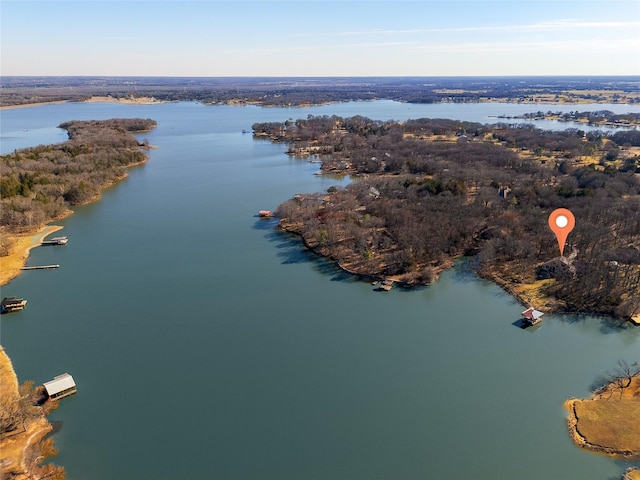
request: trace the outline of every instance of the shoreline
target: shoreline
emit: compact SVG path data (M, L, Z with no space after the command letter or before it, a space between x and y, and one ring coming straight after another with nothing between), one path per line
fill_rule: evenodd
M38 247L47 236L64 228L63 226L49 224L37 229L22 233L10 234L2 234L12 240L12 245L8 255L0 257L0 286L4 286L12 280L20 275L22 267L26 266L31 249ZM114 179L113 181L103 186L102 190L97 194L80 205L86 205L100 200L102 196L103 191L116 185L120 182L128 177L128 170L123 175ZM127 169L144 165L148 161L148 157L145 160L128 165ZM53 220L55 222L71 216L74 212L69 209L65 214L58 218Z
M8 105L0 105L0 111L24 108L71 103L117 103L131 105L157 105L175 102L168 100L158 100L154 97L118 97L94 95L84 100L74 100L70 99ZM562 106L571 105L608 104L632 106L636 104L632 102L615 102L608 99L588 100L578 96L573 100L565 99L555 100L543 98L524 101L518 98L484 97L459 103L498 103L528 105L534 106L539 105L555 105ZM333 100L314 102L302 102L283 105L266 103L260 100L248 100L241 98L233 98L216 103L205 103L206 105L257 106L266 108L281 107L305 107L359 101L391 100L411 104L418 104L420 103L381 98L376 98L365 100ZM458 103L449 98L444 97L440 102L433 102L443 104ZM506 119L520 117L505 117Z
M17 109L24 108L37 107L51 105L56 105L60 104L71 103L71 100L60 100L56 101L46 102L26 103L24 104L6 105L0 105L0 111Z
M91 96L91 97L81 102L76 103L117 103L131 105L150 105L170 103L167 101L158 100L153 97L131 97L127 98L123 97L101 96Z
M74 213L72 209L67 206L66 211L57 217L48 219L46 225L21 232L10 232L4 231L5 226L0 229L0 234L9 244L7 256L0 256L0 286L4 286L19 275L22 268L26 265L31 249L39 246L47 236L65 227L51 224L68 217ZM123 173L101 186L98 192L93 196L76 206L86 205L100 200L104 191L116 185L129 176L129 169L147 164L149 157L145 154L142 160L125 165ZM155 148L154 146L144 146L139 144L139 148L147 150Z
M53 431L53 427L47 418L47 413L56 406L52 405L48 410L44 407L34 407L38 410L31 409L19 426L13 431L7 432L0 437L0 476L20 480L29 480L53 475L53 478L63 478L62 467L57 467L50 465L43 465L43 461L57 453L48 435ZM4 348L0 345L0 379L3 395L1 401L3 407L7 408L20 402L20 386L12 363Z
M35 230L20 234L11 234L6 236L14 240L14 242L7 256L0 257L0 286L4 286L21 274L21 268L26 265L31 249L38 247L47 236L64 228L63 226L55 225L48 225Z
M613 436L629 438L634 435L626 430L624 432L616 431L614 435L611 430L623 423L620 419L620 413L615 407L624 404L630 411L633 407L633 401L640 405L640 400L633 400L640 392L640 376L636 373L630 392L618 393L614 384L609 384L593 393L592 397L587 399L572 398L565 401L564 406L568 411L567 426L570 437L577 446L590 451L619 459L635 461L640 460L640 445L623 446L606 444ZM602 418L602 411L597 409L599 403L609 408L604 410L609 417ZM581 425L582 418L585 425ZM582 411L578 412L579 406Z
M472 269L474 275L496 285L525 308L534 306L545 311L545 313L563 315L586 315L616 319L628 322L635 326L640 326L640 313L628 318L615 317L610 315L605 315L601 312L585 311L578 312L567 310L557 298L543 295L536 285L550 280L538 281L534 283L521 283L511 282L503 278L496 272L482 272ZM385 275L379 272L362 272L352 265L343 263L332 257L324 254L319 249L312 245L292 226L279 223L277 228L281 231L299 238L302 242L305 248L313 253L334 263L339 269L364 281L375 280L379 281L387 279L409 288L423 286L429 286L437 282L443 272L453 267L453 263L461 257L451 258L451 264L442 265L434 269L435 277L429 283L416 282L414 276L409 272L393 275Z
M49 102L40 102L9 105L0 105L0 111L10 110L24 108L37 107L70 103L118 103L130 105L152 105L170 103L167 101L158 100L153 97L120 98L108 96L91 96L91 97L81 101L73 100L57 100Z

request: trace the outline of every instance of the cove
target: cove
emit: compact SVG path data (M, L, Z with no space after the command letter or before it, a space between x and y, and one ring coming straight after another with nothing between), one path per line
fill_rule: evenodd
M274 230L275 222L256 218L259 209L272 209L298 192L315 192L348 181L314 176L317 165L287 157L285 148L241 134L255 122L320 115L361 115L382 120L445 116L488 123L490 115L526 113L531 107L495 104L411 105L382 101L293 109L204 106L193 102L145 106L98 104L62 104L2 112L2 151L65 139L55 126L66 120L148 116L158 121L157 129L141 136L157 147L146 165L132 169L127 179L106 191L99 202L75 209L75 214L61 222L69 245L32 250L30 264L61 264L56 271L26 272L3 288L3 295L17 295L30 300L24 312L2 317L1 339L21 379L41 383L67 370L78 383L78 395L65 399L50 418L62 424L54 438L61 453L53 461L66 467L69 479L208 478L241 479L414 479L432 478L543 479L603 479L619 475L629 465L575 448L566 432L563 401L572 396L585 397L599 374L614 366L618 358L638 359L640 331L597 318L546 315L541 327L531 332L513 326L523 308L499 288L476 277L461 262L431 287L380 293L305 250L298 240ZM580 110L610 108L603 105L580 106ZM638 107L615 106L623 111L638 111Z

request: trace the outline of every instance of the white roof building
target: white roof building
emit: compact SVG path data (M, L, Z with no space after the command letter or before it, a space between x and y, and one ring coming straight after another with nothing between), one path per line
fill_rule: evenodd
M75 381L68 372L55 377L50 381L43 384L48 394L51 399L58 399L72 394L77 392Z

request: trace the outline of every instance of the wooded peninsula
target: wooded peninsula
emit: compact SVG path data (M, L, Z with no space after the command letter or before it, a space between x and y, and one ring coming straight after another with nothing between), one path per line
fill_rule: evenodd
M353 175L354 181L344 188L333 187L322 193L301 193L277 208L281 229L300 235L308 247L333 260L350 272L373 278L391 278L410 285L431 283L460 256L470 256L473 267L480 275L498 283L526 303L542 306L548 311L601 314L624 319L637 319L640 306L640 131L625 131L609 134L571 129L545 132L530 125L490 125L439 119L380 122L359 116L348 118L311 116L305 120L253 124L255 137L289 144L289 155L321 161L321 174ZM559 256L557 241L547 225L549 214L558 207L569 208L577 220L563 257Z
M156 126L156 122L149 119L113 119L102 121L71 121L59 125L68 132L69 140L60 144L39 146L18 150L0 157L2 172L0 184L0 260L8 255L16 239L16 235L33 233L52 221L62 218L70 213L69 207L84 204L99 198L101 190L126 176L126 168L146 162L147 156L143 151L149 147L146 142L139 142L132 134L148 131ZM3 284L17 272L9 272L3 267Z

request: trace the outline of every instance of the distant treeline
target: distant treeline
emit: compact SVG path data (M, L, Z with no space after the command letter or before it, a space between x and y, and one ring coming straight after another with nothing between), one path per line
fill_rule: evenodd
M25 231L32 230L64 215L70 206L83 204L97 197L103 189L124 176L126 167L146 161L147 157L143 151L147 142L138 142L132 134L147 131L155 127L156 121L148 119L113 119L102 121L74 121L62 123L59 127L68 131L69 140L60 144L39 146L18 150L0 157L2 176L0 180L0 227L6 231Z
M577 101L623 103L634 103L640 101L638 93L640 77L411 77L301 78L220 78L105 77L3 77L0 92L1 105L14 105L65 100L81 101L93 96L111 96L115 98L150 97L165 101L198 101L209 104L240 103L253 103L268 106L284 106L383 99L414 103L475 102L491 99L530 103L540 101Z
M556 278L547 293L557 296L567 310L597 312L625 316L640 312L640 186L638 157L618 158L619 145L601 133L572 130L553 132L538 130L531 126L485 125L459 121L422 119L403 122L380 122L361 117L311 117L293 122L254 124L255 135L290 144L290 154L319 156L323 171L357 174L357 180L343 188L332 188L326 193L300 194L279 206L277 212L285 229L300 234L307 245L353 271L374 276L402 275L410 283L430 283L457 255L473 255L475 268L483 275L513 283L533 283L538 278ZM550 212L559 207L571 209L577 220L566 250L572 261L559 261L557 241L546 224Z

